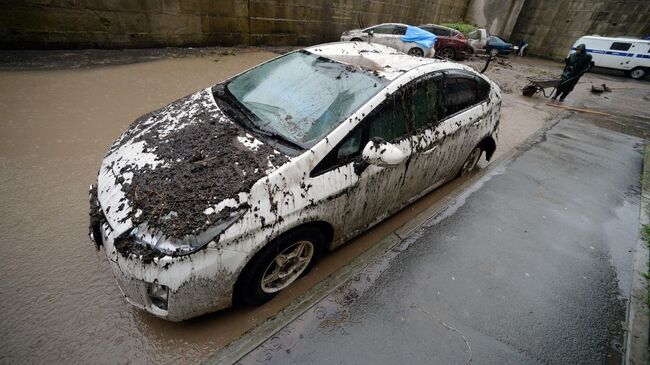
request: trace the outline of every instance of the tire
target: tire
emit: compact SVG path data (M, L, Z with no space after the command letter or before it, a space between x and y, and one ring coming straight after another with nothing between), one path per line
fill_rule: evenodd
M248 305L255 306L263 304L271 300L282 290L289 286L299 278L307 274L324 253L325 241L323 233L314 227L304 226L291 231L277 238L267 245L250 260L240 275L235 286L233 298L235 305L242 306ZM283 275L283 270L278 263L279 256L284 256L282 265L287 266L285 278L281 277L273 278L274 274ZM292 253L296 253L300 245L304 246L299 255L286 259ZM308 260L300 264L300 257Z
M456 52L453 48L449 47L446 47L437 52L440 57L447 59L455 59L456 57Z
M460 170L457 177L461 177L466 175L473 170L474 170L480 159L482 155L483 151L479 146L476 146L470 153Z
M363 40L359 38L354 38L349 41L354 42L360 42Z
M408 55L414 56L417 57L423 57L424 55L424 53L422 49L415 47L413 48L412 48L408 51Z
M642 67L637 67L629 71L629 77L630 77L637 80L642 79L648 74L648 70Z
M488 53L493 56L497 56L499 53L499 52L496 48L492 48L488 50Z

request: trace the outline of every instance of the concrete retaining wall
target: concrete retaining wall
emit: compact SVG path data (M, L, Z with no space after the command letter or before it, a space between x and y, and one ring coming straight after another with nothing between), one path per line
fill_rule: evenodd
M582 35L629 36L644 37L650 35L650 1L646 0L617 1L609 0L529 0L524 3L510 40L523 39L529 41L529 53L535 55L557 59L565 58L572 44Z
M416 24L432 22L447 22L462 19L465 14L468 0L441 0L437 1L415 0L333 0L80 0L0 0L0 48L123 48L138 47L247 44L256 45L304 45L338 40L343 31L365 25L389 21Z
M572 43L583 34L650 36L650 0L449 0L219 0L0 0L0 48L130 48L172 46L217 45L308 45L338 40L342 31L383 22L401 22L413 24L455 22L462 20L487 28L490 32L511 40L524 39L530 43L529 53L552 58L563 58Z

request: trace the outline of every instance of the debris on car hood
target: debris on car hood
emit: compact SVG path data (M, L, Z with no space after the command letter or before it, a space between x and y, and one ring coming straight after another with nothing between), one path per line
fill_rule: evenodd
M225 115L215 102L211 89L209 88L178 100L158 110L138 118L111 147L101 166L98 177L98 199L106 219L117 236L138 225L146 226L149 232L158 236L178 239L203 232L218 225L230 216L233 211L248 209L248 191L259 179L270 173L289 160L288 156L256 138Z

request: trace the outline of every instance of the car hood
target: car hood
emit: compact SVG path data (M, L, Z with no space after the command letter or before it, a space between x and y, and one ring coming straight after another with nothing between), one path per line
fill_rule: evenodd
M248 209L248 192L257 181L288 161L289 157L247 133L245 129L228 118L216 104L210 88L178 100L158 110L138 118L110 148L101 166L98 176L98 200L108 223L118 236L136 226L144 225L149 232L158 236L179 239L205 232L231 218L233 213Z

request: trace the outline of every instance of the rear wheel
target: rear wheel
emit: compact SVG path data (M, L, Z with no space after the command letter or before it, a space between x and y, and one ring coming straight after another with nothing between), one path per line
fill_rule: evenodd
M324 250L325 242L324 236L318 229L311 227L301 227L280 237L269 244L251 259L241 274L235 287L234 301L239 305L260 305L269 301L279 292L287 287L309 271L321 256Z
M640 79L644 78L647 74L648 73L647 69L641 67L637 67L626 73L628 76L634 79Z
M413 48L411 48L408 52L409 55L417 57L423 57L424 55L424 53L422 49L415 47Z
M439 56L446 59L455 59L456 57L456 53L454 49L450 47L445 47L438 52Z
M499 52L496 48L492 48L489 50L489 54L493 56L497 56Z
M473 170L474 170L478 163L482 154L482 149L477 146L471 152L464 163L458 175L462 176L466 175Z

